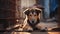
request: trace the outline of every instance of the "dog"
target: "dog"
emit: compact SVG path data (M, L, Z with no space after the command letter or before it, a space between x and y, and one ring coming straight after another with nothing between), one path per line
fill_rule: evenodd
M23 26L22 25L23 30L28 30L26 31L30 30L32 31L36 30L40 30L40 23L39 25L40 21L40 15L42 11L41 9L37 8L30 8L26 9L23 13L27 16L26 17L24 21Z

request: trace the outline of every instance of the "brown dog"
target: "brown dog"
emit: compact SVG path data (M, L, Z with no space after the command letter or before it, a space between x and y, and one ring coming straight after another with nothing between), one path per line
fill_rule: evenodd
M42 10L37 8L28 8L30 9L26 9L24 12L26 16L26 19L24 20L23 27L21 27L25 30L33 30L40 29L40 26L38 25L40 22L40 14Z

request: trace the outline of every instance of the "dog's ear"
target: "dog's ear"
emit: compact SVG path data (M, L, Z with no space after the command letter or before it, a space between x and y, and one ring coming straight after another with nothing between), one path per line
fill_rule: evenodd
M42 10L36 10L36 11L38 14L42 12Z
M42 12L40 10L36 10L38 14Z
M36 8L34 9L38 12L36 13L41 13L42 11L42 9Z
M30 14L29 13L29 10L27 8L23 13L26 15Z

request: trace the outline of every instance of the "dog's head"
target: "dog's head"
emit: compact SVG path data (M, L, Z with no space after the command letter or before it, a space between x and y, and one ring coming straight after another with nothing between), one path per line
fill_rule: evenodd
M42 10L37 8L29 8L31 9L27 9L24 11L25 15L27 15L28 20L32 23L34 22L34 24L37 20L38 18L39 20L39 14L40 14Z

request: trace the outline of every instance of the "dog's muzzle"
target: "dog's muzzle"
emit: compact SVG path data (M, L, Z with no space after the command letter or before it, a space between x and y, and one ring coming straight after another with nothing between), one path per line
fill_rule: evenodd
M36 20L32 19L31 21L30 19L30 23L32 23L32 24L36 23Z

